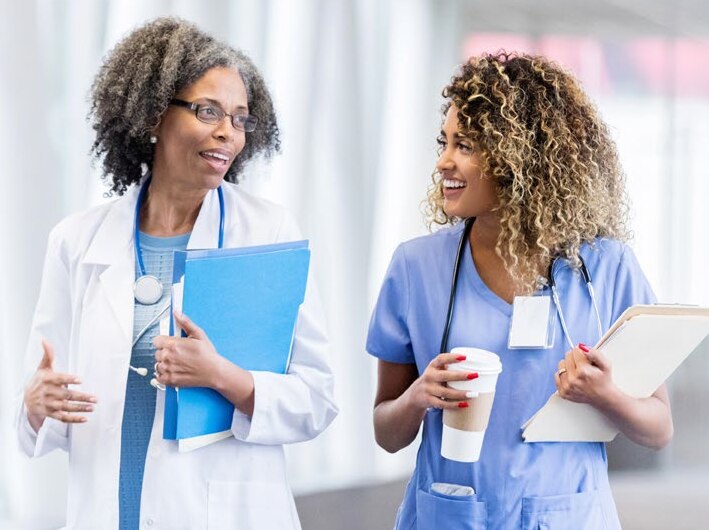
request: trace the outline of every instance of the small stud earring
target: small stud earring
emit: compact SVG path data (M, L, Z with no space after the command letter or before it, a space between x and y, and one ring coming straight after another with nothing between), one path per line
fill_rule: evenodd
M150 143L152 144L156 144L158 140L157 136L153 135L151 135L150 138Z

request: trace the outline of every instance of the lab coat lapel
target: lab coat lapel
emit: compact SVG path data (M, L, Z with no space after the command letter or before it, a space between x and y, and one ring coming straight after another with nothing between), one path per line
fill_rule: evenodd
M217 190L210 190L206 195L204 199L189 240L187 249L203 249L218 248L219 225L220 219L220 210Z
M129 343L132 336L133 312L134 306L133 285L135 278L135 260L133 248L133 235L134 215L139 186L134 186L120 199L114 203L99 227L84 260L86 264L104 265L108 266L99 274L99 280L107 302L118 324Z

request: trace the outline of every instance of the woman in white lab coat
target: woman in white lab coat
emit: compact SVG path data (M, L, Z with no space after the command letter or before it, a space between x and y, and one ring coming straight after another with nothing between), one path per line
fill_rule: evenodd
M41 288L27 352L27 381L18 411L17 428L21 447L34 458L60 447L70 453L67 528L74 530L148 527L178 529L288 529L301 527L286 477L283 444L309 440L325 429L336 415L322 313L310 278L298 318L288 374L246 371L220 357L205 334L185 316L175 315L188 338L161 337L158 312L170 293L157 280L170 275L172 250L183 248L215 248L221 235L224 247L239 247L300 239L297 227L280 207L245 193L235 184L246 162L256 155L269 156L279 149L278 129L270 96L259 73L247 57L179 19L160 18L132 32L108 56L92 87L92 118L96 136L94 150L117 200L71 216L59 223L50 234ZM213 387L235 405L231 437L191 452L179 453L175 441L162 439L164 395L138 373L141 362L162 385ZM158 277L144 290L134 284L147 275Z

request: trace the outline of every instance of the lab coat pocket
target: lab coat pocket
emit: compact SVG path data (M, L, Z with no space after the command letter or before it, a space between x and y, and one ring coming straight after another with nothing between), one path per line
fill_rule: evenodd
M587 491L573 494L542 497L527 497L522 499L522 530L606 530L607 526L603 513L598 491Z
M429 492L419 489L417 493L417 505L416 509L417 525L417 530L436 530L445 529L468 530L486 530L487 511L485 502L477 501L475 495L469 496L452 496L433 492Z
M290 492L285 484L276 482L261 482L253 481L245 482L209 481L207 516L208 520L207 529L212 530L219 530L228 529L235 530L294 529L299 528L299 524L294 517L294 513L291 509L292 501Z

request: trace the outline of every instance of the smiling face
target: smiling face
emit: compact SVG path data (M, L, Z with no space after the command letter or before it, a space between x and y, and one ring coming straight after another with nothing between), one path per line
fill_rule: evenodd
M447 113L438 142L441 148L441 152L436 167L441 176L444 200L443 209L448 216L461 218L474 217L482 217L494 213L499 203L496 187L493 181L482 174L482 164L478 150L472 142L460 134L458 124L458 109L452 104Z
M160 123L152 132L158 138L152 168L153 177L185 190L196 190L213 189L219 186L235 158L243 150L246 140L246 133L233 127L230 118L226 117L217 124L209 124L198 120L194 110L179 106L170 105L162 116ZM246 87L238 71L230 68L218 67L209 70L194 83L176 93L174 98L197 104L217 106L229 114L248 114L248 103Z

